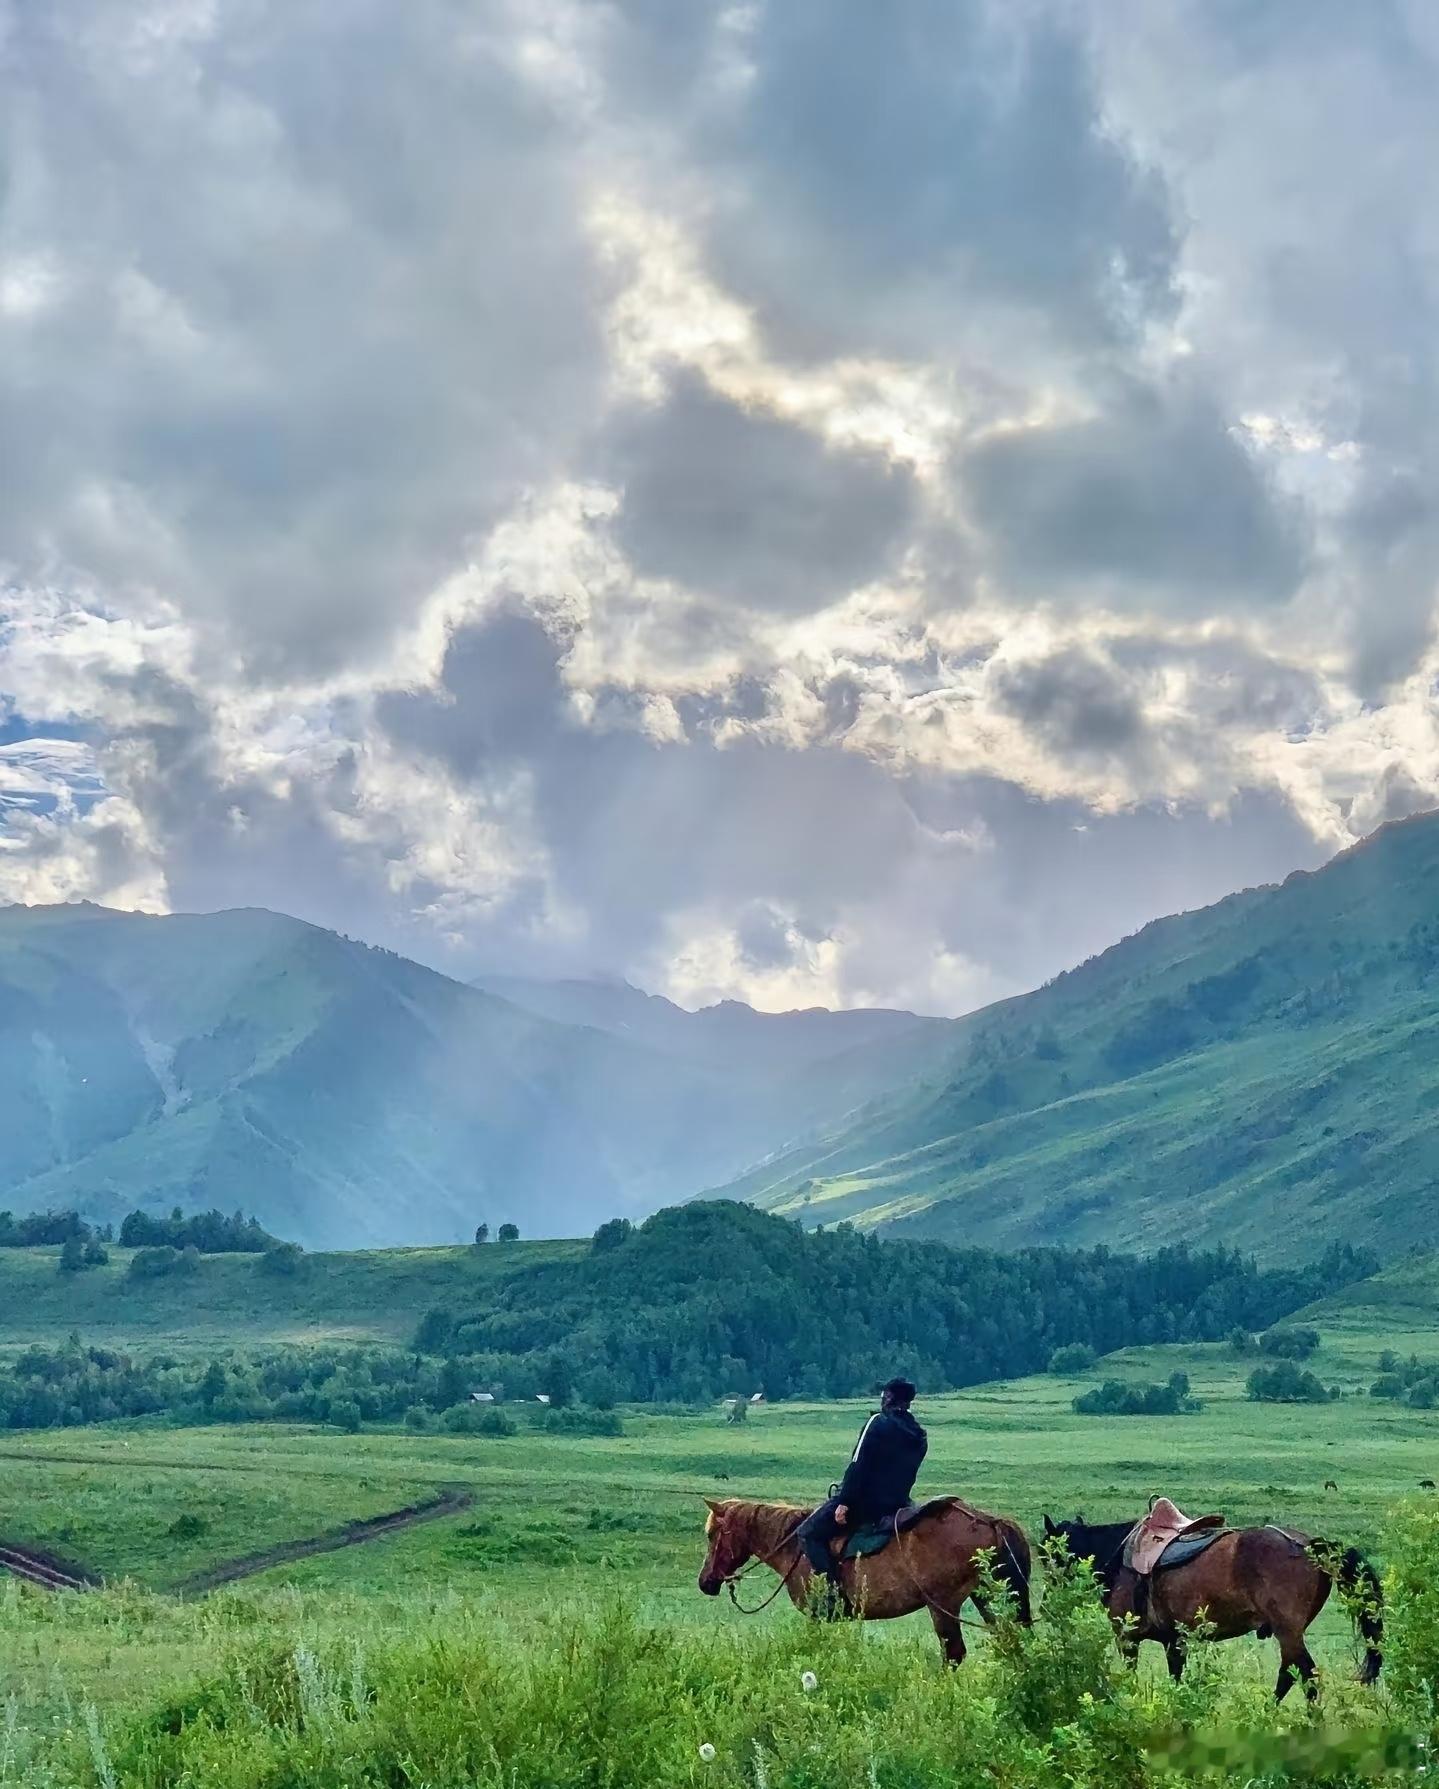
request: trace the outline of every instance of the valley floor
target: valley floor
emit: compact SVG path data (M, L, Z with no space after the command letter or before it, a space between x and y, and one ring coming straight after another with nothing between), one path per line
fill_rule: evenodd
M0 1582L0 1669L13 1701L0 1761L28 1759L26 1782L91 1748L86 1721L117 1734L258 1638L292 1652L368 1644L372 1635L480 1634L571 1603L587 1633L618 1597L641 1626L657 1623L685 1647L775 1648L790 1662L829 1645L855 1649L844 1669L867 1673L863 1657L905 1659L926 1683L934 1672L932 1640L923 1618L836 1641L804 1624L782 1599L753 1624L698 1595L694 1582L702 1551L703 1494L816 1499L840 1469L865 1406L790 1403L759 1408L744 1425L726 1426L719 1414L626 1413L622 1437L466 1436L381 1430L357 1434L270 1425L185 1430L137 1425L7 1434L0 1442L0 1539L40 1548L103 1573L113 1587L97 1594L48 1594ZM1075 1380L1044 1376L920 1400L932 1443L920 1490L958 1490L981 1505L1014 1513L1037 1535L1044 1514L1128 1519L1158 1490L1194 1511L1221 1509L1234 1524L1282 1520L1387 1554L1386 1513L1439 1471L1439 1413L1400 1409L1366 1396L1379 1347L1419 1341L1391 1299L1383 1310L1346 1314L1312 1364L1347 1395L1330 1405L1276 1406L1247 1402L1242 1381L1251 1364L1222 1345L1136 1349ZM354 1546L284 1563L203 1598L172 1595L218 1562L420 1503L447 1490L474 1500L455 1513ZM1074 1392L1100 1376L1159 1378L1183 1368L1205 1410L1171 1418L1079 1417L1069 1409ZM1224 1670L1248 1697L1273 1680L1273 1649L1252 1639L1222 1648ZM1353 1640L1339 1610L1321 1618L1316 1649L1335 1682L1352 1674ZM116 1782L190 1781L137 1775ZM1142 1680L1159 1694L1153 1661Z

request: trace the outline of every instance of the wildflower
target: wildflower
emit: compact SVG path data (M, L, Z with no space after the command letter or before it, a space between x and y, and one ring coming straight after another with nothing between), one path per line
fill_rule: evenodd
M813 1671L807 1670L800 1676L801 1688L807 1693L815 1690L818 1685L818 1680L816 1675Z
M713 1761L716 1756L716 1748L711 1742L702 1742L699 1747L699 1757L706 1762Z

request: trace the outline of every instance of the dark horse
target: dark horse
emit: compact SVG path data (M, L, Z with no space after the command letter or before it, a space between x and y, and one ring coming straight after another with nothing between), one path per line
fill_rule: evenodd
M849 1605L865 1619L889 1619L927 1609L949 1665L962 1664L966 1654L959 1609L969 1597L988 1620L988 1611L975 1594L980 1585L982 1552L993 1552L995 1575L1015 1597L1017 1621L1028 1626L1031 1619L1029 1592L1030 1547L1021 1527L1010 1518L987 1515L953 1497L873 1556L847 1562L841 1569ZM704 1595L717 1596L752 1558L776 1571L795 1606L814 1612L810 1589L811 1570L794 1533L810 1509L779 1503L705 1499L709 1512L706 1523L707 1553L697 1584Z
M1123 1564L1124 1543L1135 1523L1087 1525L1080 1521L1055 1524L1044 1516L1046 1538L1063 1537L1073 1557L1091 1562L1126 1656L1132 1661L1142 1639L1164 1645L1171 1676L1178 1681L1184 1666L1185 1631L1203 1621L1219 1640L1251 1633L1278 1641L1281 1662L1275 1694L1282 1701L1297 1673L1311 1701L1317 1693L1314 1660L1305 1643L1305 1633L1326 1602L1333 1587L1356 1593L1355 1620L1366 1647L1360 1681L1371 1685L1378 1677L1382 1661L1382 1595L1375 1571L1353 1547L1343 1551L1308 1535L1272 1526L1226 1530L1191 1562L1152 1574L1144 1595L1138 1574Z

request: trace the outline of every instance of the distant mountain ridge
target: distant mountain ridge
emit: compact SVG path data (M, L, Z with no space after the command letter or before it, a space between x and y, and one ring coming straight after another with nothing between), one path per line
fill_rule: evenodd
M72 1205L101 1220L131 1209L243 1207L273 1231L315 1247L455 1240L480 1222L519 1221L526 1235L587 1232L616 1212L644 1213L721 1178L890 1091L943 1054L950 1027L891 1015L872 1033L852 1015L817 1015L793 1034L780 1022L767 1057L744 1051L681 1050L665 1040L552 1017L301 921L261 910L160 917L78 906L0 909L0 1204L21 1210ZM832 1048L810 1038L824 1017L839 1019Z
M1428 814L1387 827L1321 868L1152 925L1041 989L958 1021L950 1067L721 1189L811 1224L849 1219L867 1228L1006 1248L1046 1242L1146 1249L1181 1240L1233 1243L1272 1261L1337 1239L1372 1246L1391 1257L1439 1232L1439 816Z
M686 1060L731 1069L742 1063L754 1071L828 1059L871 1045L946 1037L954 1030L954 1021L880 1008L833 1010L817 1007L776 1013L758 1010L732 999L691 1011L621 981L594 979L541 980L488 974L470 984L554 1022L586 1025L652 1048L678 1051Z

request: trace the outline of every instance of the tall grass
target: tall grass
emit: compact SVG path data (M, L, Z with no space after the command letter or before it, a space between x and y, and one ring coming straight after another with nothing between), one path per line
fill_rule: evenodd
M320 1599L266 1592L186 1606L122 1591L67 1601L6 1597L0 1620L51 1628L51 1640L99 1623L118 1649L179 1643L196 1656L194 1677L179 1693L139 1695L128 1709L101 1717L81 1683L31 1683L0 1721L0 1783L36 1789L501 1789L641 1789L696 1784L725 1789L1043 1789L1144 1789L1173 1784L1413 1784L1435 1741L1435 1674L1439 1667L1439 1511L1409 1509L1390 1530L1388 1687L1373 1693L1331 1671L1316 1715L1297 1693L1277 1712L1271 1703L1272 1647L1195 1645L1184 1683L1122 1667L1086 1570L1050 1573L1040 1622L1030 1631L1004 1624L960 1672L942 1671L932 1639L789 1619L747 1627L655 1625L622 1597L523 1613L451 1596L325 1609Z

